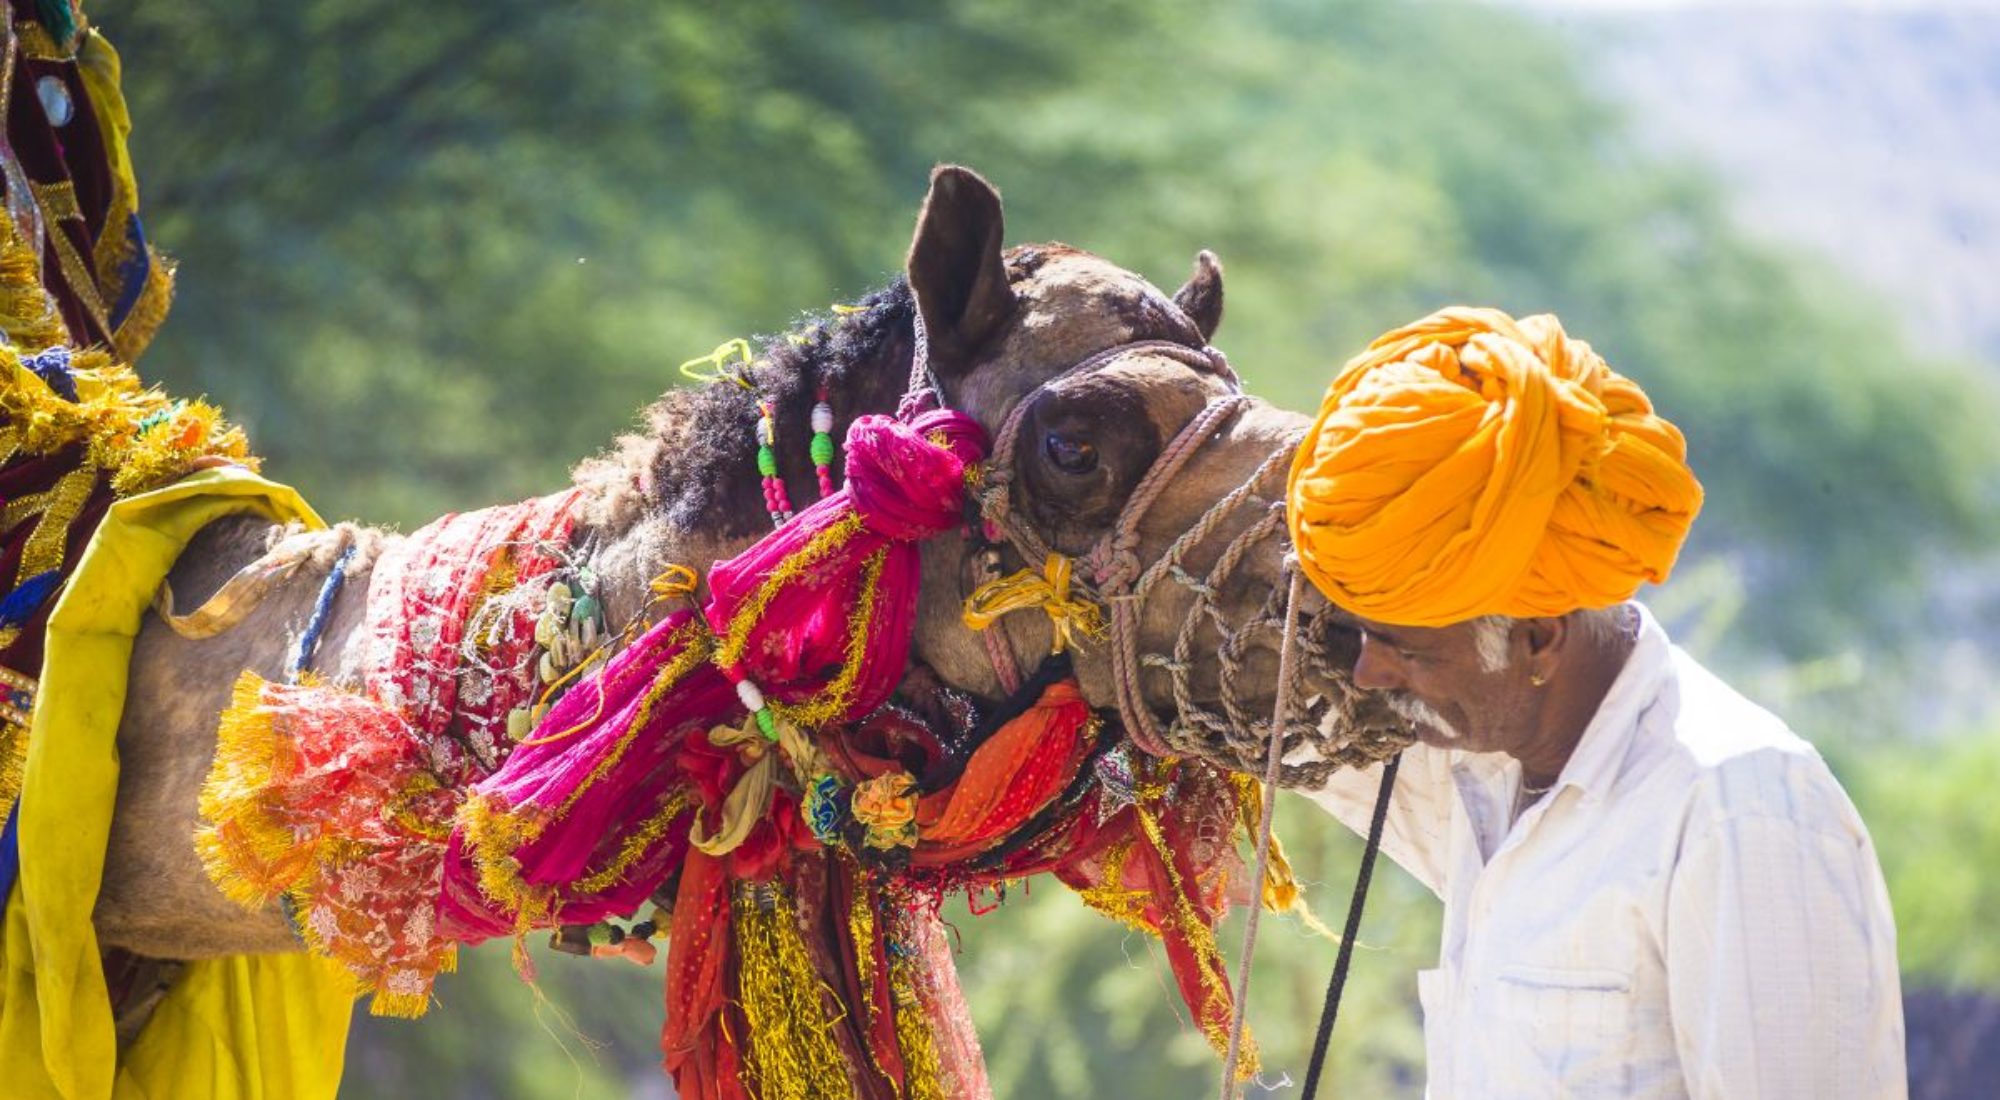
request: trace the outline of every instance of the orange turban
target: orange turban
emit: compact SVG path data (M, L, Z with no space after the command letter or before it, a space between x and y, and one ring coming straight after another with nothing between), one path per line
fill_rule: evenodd
M1612 605L1668 575L1702 498L1679 430L1658 415L1639 386L1609 369L1588 344L1568 338L1552 314L1516 320L1497 310L1454 307L1384 335L1341 370L1293 461L1286 497L1289 527L1306 575L1340 608L1394 626L1440 626L1490 614L1535 618Z

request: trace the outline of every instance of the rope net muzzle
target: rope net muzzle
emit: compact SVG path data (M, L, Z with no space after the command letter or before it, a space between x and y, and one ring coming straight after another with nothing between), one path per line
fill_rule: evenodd
M1018 400L998 431L979 500L983 519L1027 562L1045 561L1051 547L1022 516L1014 498L1017 444L1030 407L1049 389L1134 355L1172 359L1223 381L1225 392L1209 401L1163 448L1101 539L1080 559L1082 587L1108 609L1109 643L1118 710L1128 733L1140 747L1158 756L1192 755L1242 773L1262 774L1273 729L1269 700L1276 689L1279 649L1289 615L1295 635L1290 717L1283 723L1281 784L1296 787L1321 786L1336 769L1387 760L1411 740L1407 725L1351 684L1351 633L1335 624L1331 605L1288 609L1284 575L1268 586L1265 599L1246 612L1227 598L1233 587L1258 582L1244 571L1259 555L1290 562L1282 486L1297 439L1286 438L1233 490L1223 495L1149 563L1141 560L1142 526L1152 507L1208 443L1224 436L1252 404L1220 351L1151 340L1108 349L1055 376ZM1168 599L1187 604L1168 653L1146 650L1142 636L1147 611ZM1146 702L1145 687L1163 676L1174 714L1165 720ZM1196 675L1211 649L1217 657L1213 678Z

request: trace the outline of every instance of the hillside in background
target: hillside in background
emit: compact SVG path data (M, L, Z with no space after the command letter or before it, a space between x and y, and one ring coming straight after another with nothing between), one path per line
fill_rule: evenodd
M2000 370L2000 7L1951 4L1856 7L1832 3L1779 7L1718 4L1604 11L1556 3L1531 10L1568 32L1591 79L1626 106L1642 142L1667 155L1692 155L1711 165L1726 185L1729 206L1747 232L1830 259L1848 276L1891 302L1915 345L1935 353L1973 356Z

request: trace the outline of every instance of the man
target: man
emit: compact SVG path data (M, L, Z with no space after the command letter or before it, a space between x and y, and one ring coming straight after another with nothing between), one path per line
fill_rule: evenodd
M1678 430L1654 413L1644 393L1546 315L1517 321L1494 310L1450 309L1381 338L1341 372L1295 462L1288 493L1288 518L1304 572L1361 630L1356 683L1384 693L1414 724L1420 742L1405 751L1388 812L1382 850L1440 895L1445 907L1439 967L1419 974L1431 1097L1839 1098L1905 1096L1903 1037L1893 923L1876 855L1853 807L1814 749L1677 649L1633 595L1643 582L1665 580L1702 498ZM1368 827L1380 770L1341 774L1310 797L1358 831Z

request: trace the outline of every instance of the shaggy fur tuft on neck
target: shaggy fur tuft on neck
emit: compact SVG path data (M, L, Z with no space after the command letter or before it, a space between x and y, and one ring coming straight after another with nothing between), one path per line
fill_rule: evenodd
M756 403L760 396L775 403L778 463L794 508L803 509L819 497L809 452L810 416L819 386L825 386L835 415L834 439L842 439L855 416L893 410L907 383L913 335L913 295L901 278L857 303L860 312L811 319L789 333L763 339L750 374L756 393L728 381L672 390L643 411L643 431L619 437L604 453L579 465L574 479L586 492L585 523L601 529L625 529L646 513L661 515L676 529L746 537L769 529L756 462Z

